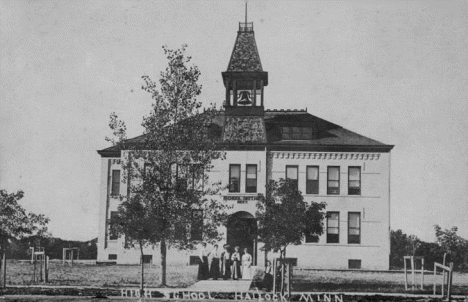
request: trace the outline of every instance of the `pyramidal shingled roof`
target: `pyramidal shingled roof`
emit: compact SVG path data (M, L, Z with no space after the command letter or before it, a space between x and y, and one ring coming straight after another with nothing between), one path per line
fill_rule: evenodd
M229 72L259 72L263 71L255 39L253 30L247 31L243 31L239 30L238 33L229 64L227 70Z

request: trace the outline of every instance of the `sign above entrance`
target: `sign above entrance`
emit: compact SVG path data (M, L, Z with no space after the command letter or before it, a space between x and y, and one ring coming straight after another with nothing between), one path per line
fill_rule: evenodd
M259 195L253 195L255 196L249 195L243 195L245 196L239 195L227 195L229 196L224 196L224 200L226 201L233 200L237 200L237 203L241 204L246 203L249 201L259 200Z

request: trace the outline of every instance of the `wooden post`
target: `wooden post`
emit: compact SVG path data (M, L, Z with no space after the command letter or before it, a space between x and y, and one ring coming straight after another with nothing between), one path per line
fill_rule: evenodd
M450 266L449 264L450 270L448 274L448 280L447 297L447 301L450 301L451 297L452 290L451 292L453 277L453 262L450 262Z
M237 82L235 79L233 82L233 105L236 106L237 106Z
M70 254L71 266L73 266L73 259L74 253L72 248L70 251Z
M36 280L36 257L34 253L33 271L33 281L35 284Z
M412 279L412 289L414 292L415 288L415 265L414 256L411 256L410 260L411 262Z
M421 258L421 289L424 289L424 258Z
M261 97L261 106L264 106L264 85L263 80L260 81Z
M436 281L435 283L436 277L436 263L434 263L434 276L433 291L433 295L435 298L436 294Z
M253 82L253 106L256 106L257 105L256 100L256 96L257 88L256 90L257 85L257 81L255 79Z
M446 275L445 270L442 271L443 276L443 280L442 282L444 288L446 281ZM446 263L446 257L447 253L444 253L443 260L442 266L443 264L445 267ZM442 295L443 297L443 293L442 291Z
M6 251L4 248L3 252L2 263L2 274L3 284L3 288L6 288L6 264L7 266L6 257Z
M277 275L277 260L275 257L273 260L273 294L276 293L276 289L277 281L276 283Z
M407 277L407 268L406 261L406 257L404 257L404 266L405 282L405 290L408 290Z
M44 258L43 263L43 282L46 283L47 283L47 258L48 258L44 253L43 260Z
M66 257L66 250L67 249L63 248L62 255L62 265L65 265Z
M226 97L225 95L226 101L225 99L226 103L226 106L231 106L230 93L230 82L228 79L226 82Z

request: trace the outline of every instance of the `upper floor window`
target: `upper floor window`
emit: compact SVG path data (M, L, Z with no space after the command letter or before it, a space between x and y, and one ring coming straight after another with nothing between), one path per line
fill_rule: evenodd
M307 166L306 177L306 194L318 194L319 192L319 167L317 166Z
M257 165L247 165L246 168L246 193L256 193L257 191Z
M348 215L348 244L360 244L361 240L360 231L361 227L360 220L360 213L358 212L349 212Z
M339 243L339 212L328 212L327 215L327 243Z
M235 164L231 164L229 170L229 192L240 192L240 177L241 165Z
M286 166L286 179L295 181L296 187L298 186L298 166Z
M285 140L311 140L313 132L311 127L305 127L285 126L281 128L282 130L282 139Z
M112 170L112 180L111 195L119 195L120 193L120 170Z
M349 167L348 170L348 195L360 195L361 193L361 167Z
M340 191L340 167L336 166L330 166L328 167L327 176L327 194L332 195L339 195Z
M204 170L203 166L195 164L189 167L189 172L188 179L189 187L193 190L199 191L203 191L204 189L204 183L205 179Z

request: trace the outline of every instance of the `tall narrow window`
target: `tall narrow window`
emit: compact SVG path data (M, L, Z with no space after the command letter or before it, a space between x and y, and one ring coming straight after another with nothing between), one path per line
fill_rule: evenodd
M241 166L237 164L232 164L230 165L229 176L229 192L240 192L240 172Z
M360 195L361 193L361 167L349 167L348 170L348 195Z
M191 236L191 240L195 240L200 241L203 239L203 210L193 210L192 212L192 216L191 233L190 231Z
M291 180L293 180L295 183L296 187L298 187L298 166L286 166L286 179Z
M360 244L361 240L361 236L360 232L361 226L360 221L361 221L359 212L349 212L348 215L348 244Z
M112 182L111 195L119 195L120 193L120 170L112 170Z
M318 194L319 192L319 167L317 166L307 166L307 170L306 177L307 178L306 183L306 194Z
M336 166L330 166L328 167L327 180L327 194L332 195L339 195L340 191L340 167Z
M204 189L204 170L202 166L200 165L193 165L191 166L190 167L190 174L188 178L189 184L191 189L194 190L199 191L203 191Z
M257 191L257 165L247 165L246 168L246 193L256 193Z
M116 240L118 239L118 235L116 231L116 228L115 221L118 214L118 212L116 211L111 211L110 214L109 232L109 240Z
M339 243L339 212L328 212L327 215L327 243Z

